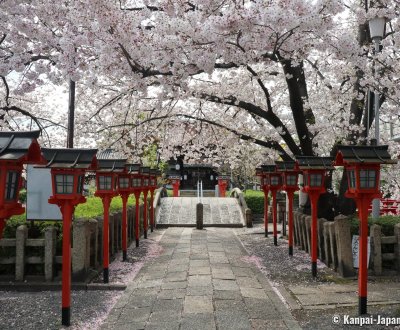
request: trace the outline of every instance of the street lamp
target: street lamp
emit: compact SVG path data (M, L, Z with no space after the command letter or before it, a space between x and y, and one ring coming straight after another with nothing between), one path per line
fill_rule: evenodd
M282 178L283 180L282 185L282 189L287 192L288 200L288 223L289 229L288 238L289 252L289 256L293 256L293 200L295 191L299 190L298 185L298 176L300 172L297 169L295 162L275 162L277 167L278 171L282 172Z
M219 197L226 197L226 189L229 183L229 179L231 178L227 175L220 175L217 177L219 189Z
M179 197L179 190L181 178L179 172L173 170L169 170L168 174L167 172L167 177L170 182L172 183L173 189L173 197Z
M348 189L345 196L356 200L360 224L359 255L359 273L358 278L359 290L359 315L367 314L367 284L368 276L367 251L368 229L368 209L372 199L381 197L379 189L380 164L395 164L397 161L392 160L387 150L388 146L340 146L339 144L335 162L335 166L343 166L348 174Z
M98 168L96 172L96 188L95 196L100 197L102 200L104 214L103 217L103 283L109 283L109 211L112 198L118 195L117 187L118 181L118 177L117 173L122 173L125 167L126 159L102 159L104 152L102 152L97 155L98 163Z
M52 149L42 148L43 156L47 161L46 168L51 168L52 184L52 190L53 194L48 200L49 203L58 205L62 214L63 223L62 256L62 325L70 326L70 311L71 299L70 295L71 287L71 228L72 218L76 205L87 202L83 194L83 187L85 171L90 170L95 170L97 166L96 149Z
M384 36L387 19L384 17L373 17L369 22L369 27L371 39L374 41L375 47L375 56L380 52L380 43ZM380 96L376 88L374 96L375 120L375 136L376 144L379 145L380 137L380 125L379 121L380 113L379 109L380 107ZM372 202L372 216L377 219L380 215L380 200L375 198ZM366 124L369 125L369 123Z
M303 173L303 191L308 194L311 202L311 214L312 218L311 231L311 250L312 272L312 276L316 278L317 272L317 250L318 252L317 243L318 239L317 222L317 211L318 213L317 205L319 196L326 191L325 186L325 180L329 171L334 169L332 165L333 158L329 157L298 156L297 156L296 157L298 167Z
M30 132L0 132L0 238L1 240L5 224L7 219L14 215L24 214L25 209L19 202L19 193L22 183L22 173L24 164L38 164L46 162L41 155L40 147L37 140L40 134L39 130Z
M273 213L272 211L273 219L273 233L274 245L277 246L277 192L281 189L282 183L281 178L281 174L276 171L276 165L263 165L261 166L264 176L264 183L267 187L267 188L271 193L273 201Z

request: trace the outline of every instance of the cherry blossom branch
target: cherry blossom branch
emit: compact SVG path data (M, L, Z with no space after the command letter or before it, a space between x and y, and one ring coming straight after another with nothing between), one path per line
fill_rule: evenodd
M237 98L233 96L230 96L222 99L222 98L204 93L198 93L200 94L193 93L193 96L200 98L213 103L235 106L247 111L248 113L253 114L259 117L264 119L272 125L278 132L287 145L289 149L293 155L298 155L302 154L300 149L295 142L287 128L283 123L279 117L270 109L266 111L260 107L248 102L237 100Z

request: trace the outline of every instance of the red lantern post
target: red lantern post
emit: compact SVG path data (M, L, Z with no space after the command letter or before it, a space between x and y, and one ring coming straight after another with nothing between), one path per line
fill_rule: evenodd
M179 190L181 178L181 176L178 171L172 170L170 170L167 175L168 179L171 183L173 187L173 197L179 197Z
M226 197L226 193L227 187L229 183L229 176L225 175L221 175L216 179L218 179L219 197Z
M298 180L298 176L299 172L296 168L295 162L276 162L276 164L278 171L282 172L283 183L282 188L287 193L288 199L288 225L289 229L288 236L289 256L293 256L293 200L295 191L299 190L297 182Z
M19 202L19 194L22 184L22 178L23 164L38 164L45 163L44 159L41 155L40 147L37 140L40 134L39 130L30 132L0 132L0 239L2 238L3 232L7 219L14 215L24 214L25 209Z
M150 223L151 231L152 233L155 226L154 215L154 193L157 188L157 176L161 175L160 174L159 171L155 169L151 169L150 172L150 184L149 189L151 198L150 199Z
M51 168L53 196L49 197L49 203L58 205L61 211L63 220L62 265L62 325L70 326L70 313L71 299L70 295L71 287L71 237L70 237L72 218L76 205L83 203L87 200L83 195L83 187L85 172L87 170L93 170L97 167L96 153L96 149L43 149L44 158L49 162L44 166Z
M141 170L141 174L143 178L143 190L142 188L144 200L144 215L143 220L144 234L144 238L147 239L148 225L148 201L147 201L149 190L150 192L150 168L148 167L142 167Z
M335 166L343 166L347 172L348 184L347 197L355 199L359 215L360 226L359 253L359 272L358 276L359 294L359 315L367 314L367 293L368 271L367 242L368 244L368 208L374 198L382 197L379 190L380 164L393 164L397 162L392 160L388 152L388 146L339 146L335 162Z
M260 184L264 194L264 221L265 237L268 237L268 230L269 232L268 225L269 221L268 220L268 204L269 184L269 174L264 172L262 168L261 167L256 169L256 175L260 177Z
M311 214L312 218L311 231L311 250L312 272L312 276L316 277L317 273L318 243L317 219L318 215L318 209L317 207L319 196L326 191L325 184L325 180L327 175L327 171L333 170L332 164L333 158L329 157L296 156L298 167L303 173L303 185L304 183L303 191L307 193L309 196L311 204Z
M130 164L129 167L129 173L131 173L131 190L133 193L135 197L135 231L136 247L139 247L140 229L140 197L143 187L142 179L142 175L140 173L140 169L141 165L139 164Z
M122 201L122 243L123 261L127 261L127 207L127 203L131 192L130 181L130 174L127 174L127 169L125 166L125 171L118 175L118 192L121 197Z
M109 210L112 198L118 195L117 188L117 173L123 171L125 167L126 159L109 159L109 152L108 150L97 155L98 163L98 169L96 173L96 188L95 196L100 197L102 200L104 214L103 217L103 283L109 283Z

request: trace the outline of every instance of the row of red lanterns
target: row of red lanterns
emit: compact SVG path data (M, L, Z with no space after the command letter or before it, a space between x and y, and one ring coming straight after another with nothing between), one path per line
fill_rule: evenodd
M38 143L39 131L30 132L0 132L0 240L7 219L13 215L23 214L25 210L19 202L19 191L22 186L22 173L24 164L33 164L40 168L50 168L52 179L52 194L49 198L49 203L58 205L62 214L63 223L62 302L62 324L70 326L70 310L71 300L70 296L71 282L71 239L70 235L72 219L75 208L78 204L86 202L83 192L85 173L95 173L97 189L95 195L102 199L104 210L103 235L103 279L106 284L109 280L109 209L112 198L121 195L123 204L122 236L123 260L127 260L127 202L130 194L134 194L136 199L135 236L137 247L139 243L139 199L142 192L144 196L144 209L147 210L147 199L149 192L151 197L150 214L151 232L154 227L154 214L153 203L154 193L157 187L157 178L161 173L157 170L143 167L139 164L126 164L126 159L115 159L108 157L97 156L97 149L55 149L41 148ZM144 237L147 238L148 225L147 216L147 211L144 211Z
M308 194L310 199L312 220L311 229L311 268L313 277L317 276L317 243L318 239L317 222L317 205L320 195L326 192L325 183L329 173L334 170L334 166L343 166L347 174L348 184L347 197L355 199L358 208L360 224L359 257L359 315L367 314L367 276L368 272L367 257L368 217L368 208L372 200L381 196L379 189L380 169L380 164L390 164L397 163L389 157L388 146L348 146L338 145L336 159L329 157L319 157L297 156L296 161L286 162L277 162L272 165L263 165L255 170L261 181L261 186L265 195L265 235L268 236L268 204L267 197L270 191L273 199L273 229L274 245L277 245L277 208L276 193L281 190L287 192L288 202L288 235L289 255L293 256L293 200L294 192L298 190L298 175L303 174L303 182L302 191Z

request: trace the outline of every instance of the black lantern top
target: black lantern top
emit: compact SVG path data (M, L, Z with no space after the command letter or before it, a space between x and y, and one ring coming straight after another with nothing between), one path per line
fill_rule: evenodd
M43 163L44 161L41 155L40 147L37 141L40 135L40 131L29 131L27 132L0 132L0 160L10 161L20 161L26 163Z
M98 160L98 172L114 172L121 173L125 170L126 160L127 159L101 159L97 158Z
M59 149L42 148L42 152L44 156L47 161L46 167L55 168L76 169L93 170L97 169L97 159L96 157L97 149L75 149L57 148Z
M282 171L289 172L287 171L294 172L298 172L296 165L296 162L292 161L277 161L275 162L277 171Z
M297 164L298 164L298 168L303 171L306 170L332 170L334 169L333 165L332 167L333 157L326 157L306 156L296 156Z
M393 164L398 162L391 159L387 145L379 146L347 146L339 145L337 147L338 151L336 156L335 165L340 166L344 166L348 174L348 190L346 193L347 197L357 197L358 194L374 194L375 197L380 197L379 191L380 169L380 164Z
M272 164L264 164L266 165L261 165L261 168L263 172L263 174L268 174L276 172L276 165Z
M283 186L284 190L292 189L293 191L294 187L297 191L297 185L298 175L300 172L297 167L296 163L293 161L281 162L277 161L276 164L278 172L282 172Z
M353 164L394 164L398 162L396 160L392 160L390 155L388 152L388 145L372 146L353 146L337 145L337 154L335 162L335 166L343 166Z

